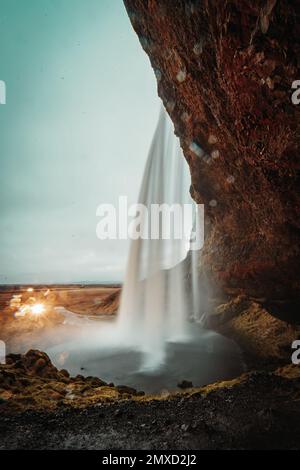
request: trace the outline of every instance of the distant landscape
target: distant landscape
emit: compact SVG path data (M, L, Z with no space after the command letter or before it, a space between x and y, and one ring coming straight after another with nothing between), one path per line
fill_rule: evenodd
M41 284L37 285L0 285L0 306L1 312L0 321L1 339L6 342L7 349L7 353L18 350L25 351L34 346L35 339L39 337L43 332L64 323L64 318L56 309L56 307L62 307L79 315L86 315L90 317L114 316L118 309L121 286L117 284L112 285L106 284L93 285L85 284L58 284L44 285ZM27 314L23 316L18 315L21 309L29 305L42 305L44 309L43 314L37 315Z

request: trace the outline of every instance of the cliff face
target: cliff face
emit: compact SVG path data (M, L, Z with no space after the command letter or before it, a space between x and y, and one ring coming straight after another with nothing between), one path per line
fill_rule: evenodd
M191 192L196 202L205 204L206 239L202 260L205 273L213 282L228 291L240 291L257 296L265 296L269 299L298 299L300 279L299 239L300 227L299 211L300 207L299 182L300 107L292 103L292 82L300 78L300 2L284 0L124 0L130 19L144 49L148 54L158 82L158 92L173 121L191 171L192 181Z

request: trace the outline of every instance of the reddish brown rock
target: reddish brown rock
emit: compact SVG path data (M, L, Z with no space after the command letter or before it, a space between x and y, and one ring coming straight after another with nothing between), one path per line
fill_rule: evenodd
M300 107L291 103L292 82L300 78L300 2L268 0L202 0L124 0L129 16L143 48L149 56L158 81L158 92L173 121L191 171L192 179L191 193L197 202L206 204L206 240L202 258L203 268L213 284L258 296L262 295L274 299L299 299L300 267L299 253L300 207L299 180Z
M25 355L17 354L9 354L7 357L7 364L13 366L17 369L21 369L24 373L49 379L62 379L67 377L65 371L59 371L52 363L48 355L45 353L38 350L29 350Z

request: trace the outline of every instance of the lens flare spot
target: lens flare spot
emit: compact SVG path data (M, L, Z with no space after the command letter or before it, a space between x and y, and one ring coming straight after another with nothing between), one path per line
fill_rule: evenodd
M32 306L31 307L31 313L38 316L39 315L43 314L45 310L45 308L43 304L36 304Z

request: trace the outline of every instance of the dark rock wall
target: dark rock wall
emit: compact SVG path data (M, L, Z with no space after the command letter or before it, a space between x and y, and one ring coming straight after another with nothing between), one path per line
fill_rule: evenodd
M299 155L300 106L292 104L292 82L300 78L300 1L282 0L124 0L132 24L144 49L149 56L158 82L158 92L173 121L191 171L193 196L197 202L205 204L206 218L206 240L202 258L205 273L213 282L226 290L241 291L254 295L275 299L297 299L299 295L299 237L300 221L299 170L300 166Z

